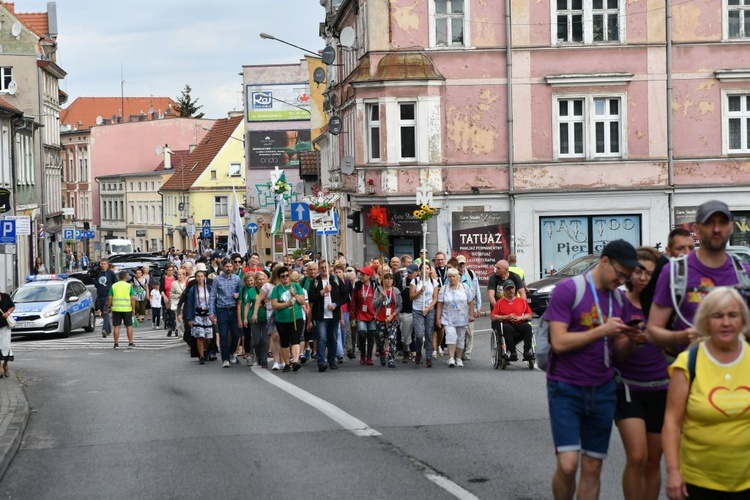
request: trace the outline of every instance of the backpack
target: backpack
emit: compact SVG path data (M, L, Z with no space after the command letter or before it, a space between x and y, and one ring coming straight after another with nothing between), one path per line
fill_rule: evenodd
M686 325L693 326L692 322L687 320L680 310L683 301L688 291L700 291L705 291L704 287L694 287L690 290L687 289L688 277L688 273L687 254L676 258L670 258L669 262L670 282L670 293L674 312ZM731 258L737 278L738 286L745 288L750 287L750 279L740 259L731 254L731 253L726 254Z
M549 330L549 322L546 318L546 310L542 316L536 334L536 344L535 353L538 365L542 370L546 370L549 361L551 349ZM575 296L572 309L575 309L583 299L586 292L586 279L584 274L580 274L572 277L575 287ZM619 305L622 306L623 302L622 294L615 289L614 296Z
M691 387L695 378L696 374L696 368L698 349L701 343L697 343L689 347L688 354L688 361L687 366L690 380L689 381L689 387Z

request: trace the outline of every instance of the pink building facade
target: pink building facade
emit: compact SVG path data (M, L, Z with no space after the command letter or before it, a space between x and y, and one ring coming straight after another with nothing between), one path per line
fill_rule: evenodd
M322 168L336 173L344 156L354 157L354 173L340 176L339 189L348 195L349 209L367 212L372 205L386 205L391 221L391 254L416 253L421 246L422 228L413 216L418 186L429 190L440 213L428 222L428 250L465 254L471 265L486 277L496 260L515 252L530 282L580 256L600 250L606 242L622 237L634 243L664 247L670 227L691 222L697 205L710 198L723 199L735 211L738 221L734 242L750 244L750 235L743 231L750 214L748 191L750 159L750 7L726 0L677 4L671 7L671 23L667 22L666 2L610 0L559 0L552 2L488 2L481 0L345 0L336 7L326 6L325 37L337 50L337 66L329 66L329 87L335 105L329 115L342 118L342 133L324 142L331 151L321 151ZM347 234L347 256L357 263L378 254L366 231Z

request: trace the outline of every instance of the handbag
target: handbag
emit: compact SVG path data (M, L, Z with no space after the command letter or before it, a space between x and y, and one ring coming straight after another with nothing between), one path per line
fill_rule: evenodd
M8 315L5 319L8 327L12 329L16 324L16 320L14 319L12 315ZM1 310L4 315L6 311L2 311L0 308L0 312Z

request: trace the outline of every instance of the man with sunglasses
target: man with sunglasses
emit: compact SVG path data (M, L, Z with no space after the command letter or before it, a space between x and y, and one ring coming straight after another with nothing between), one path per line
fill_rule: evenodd
M231 256L231 260L233 265L233 273L239 277L241 282L242 282L244 274L243 267L243 260L241 255L237 253L233 253Z
M636 328L628 326L627 301L618 287L629 280L635 268L639 265L635 248L625 240L615 240L606 245L596 266L583 276L563 280L555 287L544 316L549 323L551 350L547 370L547 383L550 420L557 459L557 466L552 482L554 499L572 499L577 490L578 498L598 498L602 463L607 454L616 403L613 354L616 336L625 333L635 334ZM580 482L575 488L580 459Z

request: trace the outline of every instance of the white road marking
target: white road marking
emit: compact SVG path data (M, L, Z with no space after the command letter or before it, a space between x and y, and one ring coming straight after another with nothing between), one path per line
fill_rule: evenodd
M267 382L275 386L316 409L327 416L347 430L358 436L363 437L379 436L382 434L371 428L365 423L332 404L297 387L260 367L256 365L252 367L252 371Z
M446 477L439 475L433 472L429 472L425 474L426 478L445 490L460 500L479 500L479 498L467 490L466 490Z

